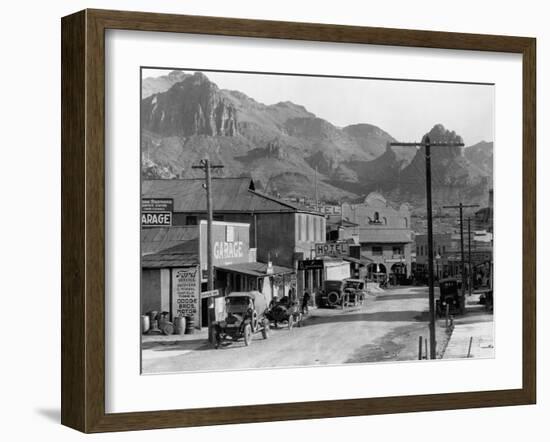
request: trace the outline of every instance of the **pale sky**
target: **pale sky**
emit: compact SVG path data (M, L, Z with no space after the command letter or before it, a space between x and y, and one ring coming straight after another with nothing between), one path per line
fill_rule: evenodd
M481 141L493 141L494 119L494 85L484 85L368 79L327 78L321 77L214 72L201 71L220 88L240 91L257 101L268 105L287 100L305 106L307 110L339 127L360 123L374 124L387 132L399 141L420 141L423 135L436 124L441 123L449 130L453 130L463 137L466 147ZM167 75L171 70L143 69L143 78Z

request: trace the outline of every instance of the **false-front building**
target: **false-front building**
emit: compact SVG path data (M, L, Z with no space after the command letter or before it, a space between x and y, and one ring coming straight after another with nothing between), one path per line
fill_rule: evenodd
M391 206L382 195L376 192L372 192L365 199L363 203L357 204L343 203L342 208L342 218L356 225L351 228L361 247L361 257L371 261L367 268L367 274L370 279L379 280L389 277L398 283L411 275L411 251L413 240L413 236L411 228L411 214L407 204L403 204L397 209Z

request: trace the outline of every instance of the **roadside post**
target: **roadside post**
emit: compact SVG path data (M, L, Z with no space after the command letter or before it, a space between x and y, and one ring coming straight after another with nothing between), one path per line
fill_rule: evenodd
M206 191L207 219L207 287L208 291L214 290L213 259L213 242L212 233L213 213L211 187L211 169L220 169L224 167L223 165L212 165L208 159L202 159L199 166L192 166L193 169L202 169L205 173L205 184L202 184ZM212 325L215 320L215 306L213 297L208 297L208 338L210 343L214 343L214 333Z

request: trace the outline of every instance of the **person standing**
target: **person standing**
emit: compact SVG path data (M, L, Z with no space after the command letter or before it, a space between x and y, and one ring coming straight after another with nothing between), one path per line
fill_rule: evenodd
M308 292L305 292L302 299L302 314L308 314L309 310L309 304L310 296Z

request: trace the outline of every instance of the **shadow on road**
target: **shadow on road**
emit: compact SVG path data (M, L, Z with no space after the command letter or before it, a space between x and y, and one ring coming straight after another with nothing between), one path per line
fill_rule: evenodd
M308 320L305 326L330 323L349 322L361 321L384 322L420 322L423 320L421 312L414 310L406 310L404 311L375 312L369 313L347 313L337 314L330 316L311 316Z
M142 350L154 349L158 351L191 350L205 350L213 348L206 339L202 338L203 339L194 339L171 341L151 341L142 343Z
M377 296L376 301L376 302L383 301L397 300L418 299L427 299L428 297L428 293L424 291L418 293L396 294L381 295Z

